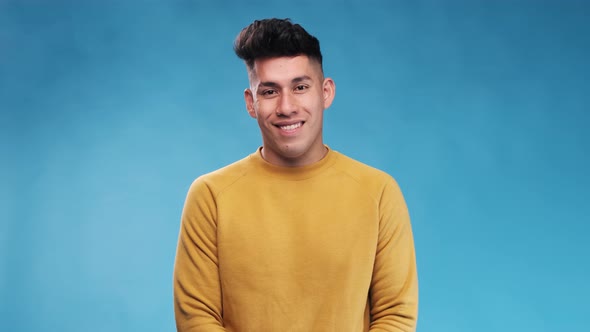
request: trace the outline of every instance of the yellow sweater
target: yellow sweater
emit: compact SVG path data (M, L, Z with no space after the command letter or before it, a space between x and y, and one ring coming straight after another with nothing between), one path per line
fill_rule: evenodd
M275 166L266 162L258 152L212 173L199 177L190 187L183 211L174 272L174 304L178 331L286 332L290 331L315 332L414 331L417 317L418 288L413 239L408 213L403 197L395 181L388 174L358 162L332 150L320 161L309 166L292 168Z

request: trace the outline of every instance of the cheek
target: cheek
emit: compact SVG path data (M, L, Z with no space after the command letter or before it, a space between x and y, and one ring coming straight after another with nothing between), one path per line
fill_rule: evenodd
M269 128L271 125L266 117L259 113L257 117L257 121L260 128L263 129Z
M264 119L268 118L273 115L276 109L276 107L275 102L267 100L263 101L265 102L259 102L257 106L257 112L258 118L262 118Z
M325 99L324 101L323 95L321 91L316 91L312 94L307 95L304 101L308 108L313 111L316 112L319 110L323 110L324 109L324 105Z

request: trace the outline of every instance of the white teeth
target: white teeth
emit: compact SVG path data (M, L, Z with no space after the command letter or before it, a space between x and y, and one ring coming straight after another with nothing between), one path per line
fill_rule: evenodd
M300 127L303 124L301 122L294 124L285 126L281 126L279 127L283 130L293 130Z

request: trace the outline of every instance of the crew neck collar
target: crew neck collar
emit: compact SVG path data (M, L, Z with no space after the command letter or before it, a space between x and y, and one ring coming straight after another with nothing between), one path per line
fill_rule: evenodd
M327 148L327 152L323 158L318 161L308 165L302 166L296 166L292 167L275 165L270 163L263 158L261 153L262 147L259 147L256 152L251 154L250 158L255 165L264 172L274 177L290 180L304 180L315 176L322 172L326 169L333 165L337 158L337 153L329 148L327 145L323 145Z

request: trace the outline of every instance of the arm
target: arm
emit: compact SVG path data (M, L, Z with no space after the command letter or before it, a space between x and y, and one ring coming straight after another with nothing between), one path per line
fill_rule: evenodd
M415 331L417 318L418 300L418 284L414 245L409 216L405 202L397 183L392 180L386 184L380 202L380 216L379 235L374 269L370 292L371 314L370 332L408 332Z
M190 187L185 203L181 219L181 225L174 269L174 306L177 331L182 332L219 332L224 331L222 317L222 304L217 255L216 216L217 212L214 197L210 189L202 179L197 179Z

